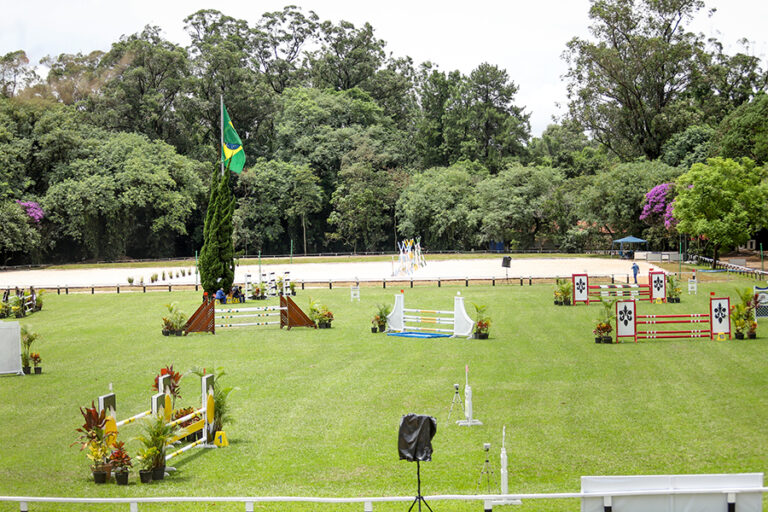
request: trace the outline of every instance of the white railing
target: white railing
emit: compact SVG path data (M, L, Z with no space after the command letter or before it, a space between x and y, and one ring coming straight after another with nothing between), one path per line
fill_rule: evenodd
M373 512L373 503L394 502L412 502L415 496L383 497L355 497L351 498L278 496L270 497L144 497L122 498L88 498L0 496L0 502L18 502L21 512L28 512L30 503L108 504L121 505L128 504L130 512L138 512L140 503L243 503L245 512L253 512L255 503L363 503L363 512ZM608 508L612 498L618 497L635 496L709 495L717 494L726 495L729 503L735 502L735 497L740 493L747 493L751 494L768 492L768 487L748 487L728 489L719 488L685 489L669 489L596 492L548 493L465 495L445 495L423 496L427 502L440 501L481 501L485 511L492 510L493 505L520 504L522 500L603 498Z

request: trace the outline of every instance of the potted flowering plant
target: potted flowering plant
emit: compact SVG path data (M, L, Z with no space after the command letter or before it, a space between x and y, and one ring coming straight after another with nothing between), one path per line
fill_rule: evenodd
M142 461L147 457L151 460L152 480L160 480L164 479L165 471L165 449L168 442L175 434L179 426L175 425L167 424L163 415L160 414L147 417L143 424L143 433L136 438L140 441L145 449L141 455Z
M30 354L30 359L33 365L35 374L41 374L43 369L39 366L41 362L41 357L39 353L34 352Z
M309 316L311 320L315 323L317 327L322 329L331 327L331 323L334 319L333 313L324 305L318 304L317 301L310 299Z
M39 335L30 329L24 324L21 328L21 332L22 354L21 354L23 370L24 374L30 374L31 372L30 364L31 360L30 350L32 345Z
M133 466L132 465L131 459L124 447L124 442L118 442L114 444L113 449L109 457L109 461L115 476L116 483L119 485L128 485L129 468Z
M679 303L680 301L681 288L677 279L672 273L666 275L667 285L667 303Z
M147 447L145 446L138 451L138 459L140 463L140 467L139 474L141 483L149 483L152 481L154 462L155 464L155 458L158 451L156 447Z
M371 332L374 333L378 333L379 331L380 319L379 315L374 315L371 322L372 323Z
M755 339L756 337L757 322L753 319L749 321L747 328L747 338L750 339Z
M374 321L377 328L379 332L385 332L387 325L387 318L391 311L391 307L387 304L377 304L377 311L374 317Z
M92 401L91 407L81 407L80 410L84 420L84 424L76 430L80 435L74 444L79 444L81 451L87 449L86 457L93 463L91 468L95 484L98 484L107 482L109 472L111 468L108 461L109 453L109 448L107 438L104 431L106 423L106 414L105 410L99 411Z
M154 382L151 389L156 392L163 392L164 390L159 390L159 380L161 376L167 375L171 376L169 380L170 384L168 389L172 399L174 408L176 398L181 398L180 391L180 381L183 375L179 372L173 371L173 365L169 365L161 369L159 374L154 378Z
M480 305L472 303L475 309L475 320L474 333L473 337L476 339L487 339L489 334L490 318L486 313L487 305Z
M614 307L616 300L603 300L601 302L602 308L598 317L596 325L593 333L595 336L595 343L612 343L612 338L610 334L612 331L612 324L614 317Z

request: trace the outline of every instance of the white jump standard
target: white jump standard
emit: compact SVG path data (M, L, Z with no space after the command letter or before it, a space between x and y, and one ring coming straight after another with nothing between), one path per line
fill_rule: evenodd
M471 337L475 324L466 312L464 305L464 298L458 293L454 298L454 311L438 310L414 309L405 308L403 294L397 294L395 298L395 303L391 313L387 317L387 329L394 332L390 334L410 337ZM425 324L451 326L451 328L442 327L427 327L419 324Z

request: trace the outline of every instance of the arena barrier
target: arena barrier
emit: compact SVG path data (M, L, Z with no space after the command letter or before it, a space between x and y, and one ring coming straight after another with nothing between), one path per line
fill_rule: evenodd
M709 313L695 314L648 315L638 315L636 311L636 304L634 300L620 301L616 303L616 339L630 337L636 342L640 339L697 338L722 339L726 336L731 339L730 310L730 301L728 297L720 298L710 297ZM665 325L677 323L678 329L670 330L649 330L648 326Z
M316 327L314 323L295 303L289 296L284 295L280 297L280 306L248 307L239 307L235 304L221 309L215 309L215 300L205 300L195 313L188 320L184 328L185 335L191 332L210 332L215 334L215 328L245 327L273 325L279 325L281 329L286 326L289 330L293 327ZM246 318L266 318L266 321L254 322L240 322L239 320ZM217 319L232 320L232 323L217 323ZM275 320L268 320L271 316Z
M474 321L467 315L464 305L464 298L458 293L454 298L454 311L415 309L409 309L404 307L404 294L397 294L395 298L395 303L391 313L387 317L387 326L388 330L401 333L414 332L434 333L435 335L455 337L460 336L470 338L474 328ZM426 324L451 326L451 328L427 327L417 324ZM423 314L431 316L421 316Z
M194 447L206 444L209 435L213 435L212 429L215 408L214 395L214 374L208 374L201 377L201 407L189 414L175 420L171 420L173 412L172 402L170 394L170 375L162 375L158 380L158 389L162 390L151 397L151 408L122 420L117 421L116 408L116 397L115 393L99 396L98 401L98 411L106 411L105 435L116 438L120 427L133 423L142 418L162 413L168 425L177 425L197 417L202 418L197 421L180 429L174 437L168 440L168 445L175 443L192 434L201 433L200 438L175 451L166 455L166 461L181 454Z
M583 303L599 303L603 298L630 297L635 300L641 300L653 302L659 301L666 302L666 274L662 271L649 271L647 284L608 284L590 285L588 274L572 274L572 304Z

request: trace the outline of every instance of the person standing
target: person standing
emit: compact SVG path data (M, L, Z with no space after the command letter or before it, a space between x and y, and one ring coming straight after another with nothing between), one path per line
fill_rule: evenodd
M633 262L632 267L631 267L633 272L634 282L634 284L637 284L637 276L639 271L639 267L637 263L635 262Z

